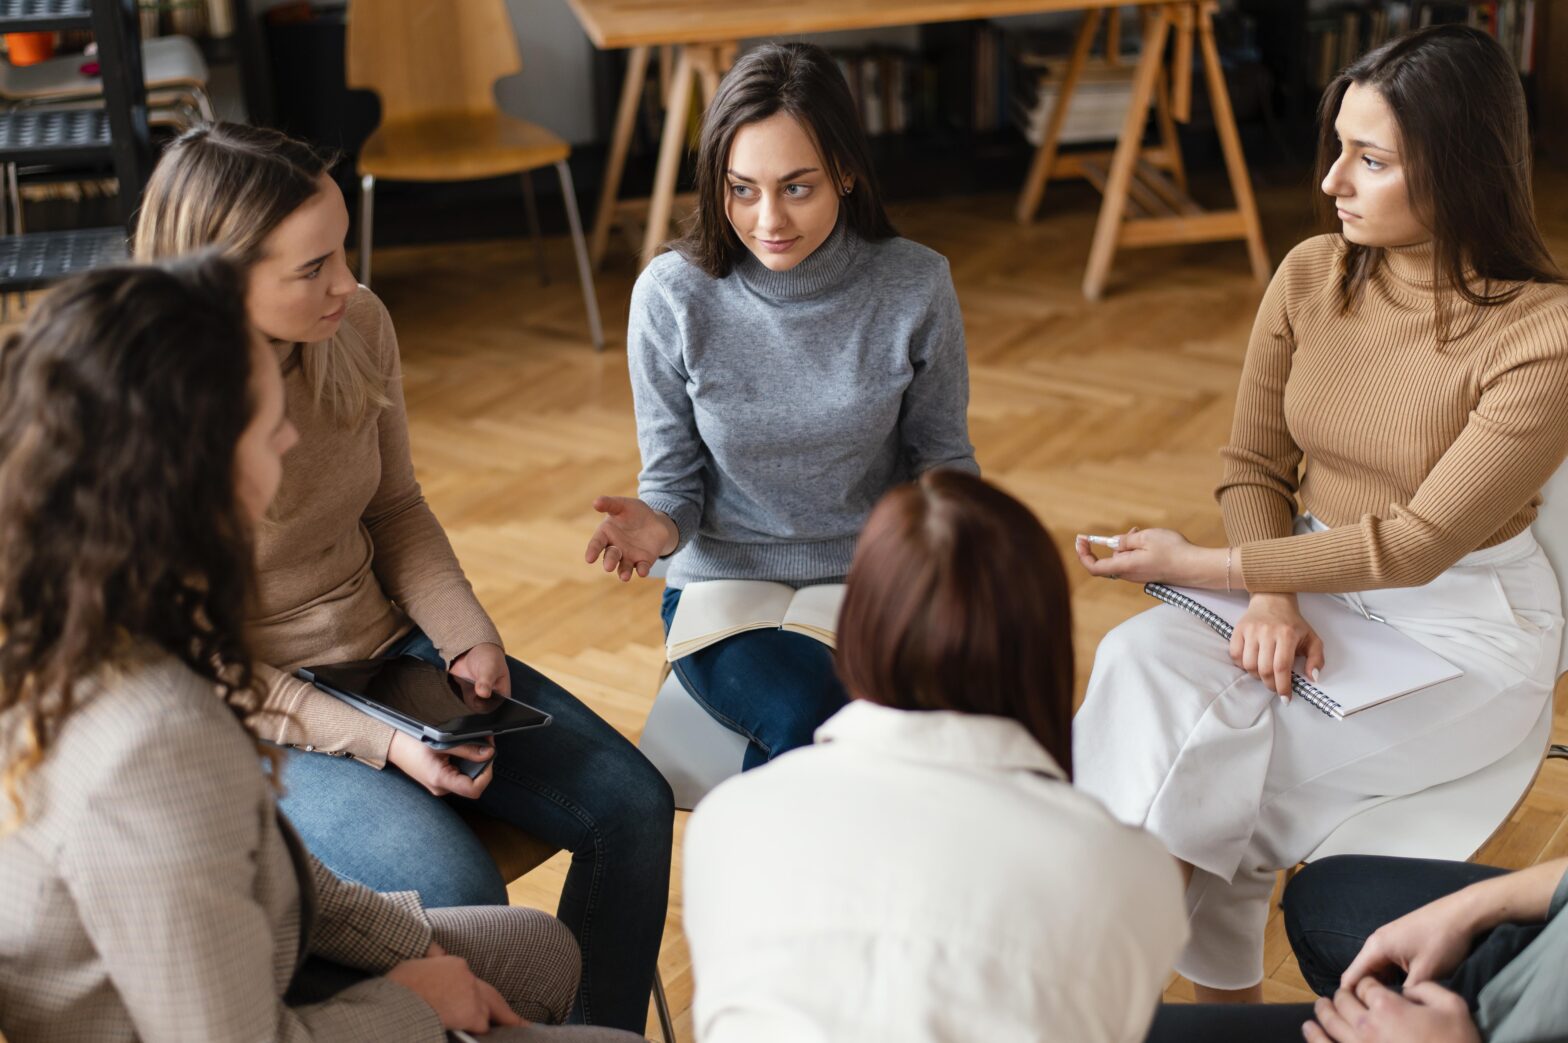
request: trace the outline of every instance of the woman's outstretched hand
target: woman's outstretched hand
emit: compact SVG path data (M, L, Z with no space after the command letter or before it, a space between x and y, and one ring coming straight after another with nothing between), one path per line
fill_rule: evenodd
M617 573L622 582L629 581L633 573L645 577L656 560L674 551L679 539L677 527L667 514L653 509L637 498L602 496L593 500L593 509L605 515L588 542L585 555L586 563L591 564L602 559L604 571Z

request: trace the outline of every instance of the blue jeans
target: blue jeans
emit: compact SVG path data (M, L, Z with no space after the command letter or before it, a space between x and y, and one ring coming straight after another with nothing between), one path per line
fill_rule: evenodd
M815 729L845 705L849 699L835 672L831 649L815 639L787 631L772 629L742 632L673 662L672 669L688 692L716 721L749 739L742 770L750 770L791 749L811 744ZM667 633L682 591L667 587L663 593L661 615Z
M1477 864L1374 856L1336 856L1308 865L1292 879L1281 900L1287 934L1306 981L1320 995L1333 995L1343 974L1372 932L1382 925L1475 882L1507 872L1501 869ZM1302 1023L1313 1016L1310 1004L1212 1005L1173 1004L1160 1007L1146 1043L1193 1043L1222 1040L1300 1043ZM1442 984L1465 998L1473 1011L1484 986L1540 933L1542 924L1503 924L1478 938L1470 954Z
M553 715L550 727L497 737L492 781L477 801L434 797L392 765L379 771L351 759L286 749L281 806L314 855L337 874L380 891L416 890L427 907L507 904L506 884L484 847L453 808L469 805L573 854L556 914L574 933L583 954L582 980L572 1020L643 1032L666 911L672 848L673 796L665 780L633 745L565 690L523 663L508 657L513 695ZM417 628L388 651L444 665L432 642Z

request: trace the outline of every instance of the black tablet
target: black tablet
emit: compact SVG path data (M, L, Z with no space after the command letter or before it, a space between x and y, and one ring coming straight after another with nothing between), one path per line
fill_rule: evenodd
M480 698L470 682L424 660L406 655L309 667L298 670L296 675L377 719L406 732L437 748L548 725L551 715L510 697L496 694Z

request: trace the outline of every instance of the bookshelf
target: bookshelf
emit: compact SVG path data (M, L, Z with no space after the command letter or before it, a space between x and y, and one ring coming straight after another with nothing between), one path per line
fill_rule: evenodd
M1016 66L1020 50L1054 47L1063 52L1071 46L1071 30L1017 29L979 20L919 26L914 43L901 46L881 44L850 48L829 47L854 96L864 126L872 139L901 134L915 139L975 134L987 137L1013 127L1012 105L1017 94ZM608 140L614 122L617 95L624 80L629 55L622 50L596 53L594 76L599 137ZM638 120L631 144L633 157L657 150L663 118L663 96L668 72L653 65L637 106Z
M1538 8L1538 57L1551 55L1555 60L1539 62L1535 76L1534 91L1537 109L1536 140L1542 153L1560 164L1568 165L1568 62L1563 56L1568 54L1568 0L1548 0Z
M1562 76L1545 58L1551 52L1552 26L1556 25L1557 50L1562 49L1568 24L1568 0L1291 0L1239 0L1239 10L1255 21L1259 51L1264 63L1276 72L1272 106L1293 142L1305 145L1313 140L1317 104L1326 85L1356 57L1407 31L1435 24L1468 24L1492 33L1509 53L1521 75L1533 115L1540 110L1542 80ZM1561 119L1562 95L1551 102L1554 119Z
M830 50L849 84L876 157L907 163L925 157L945 171L950 156L984 154L988 162L1001 162L1015 177L1025 171L1034 146L1028 138L1043 113L1042 90L1050 91L1049 76L1063 67L1074 43L1077 14L1054 25L1019 25L978 20L920 25L913 43ZM1104 143L1114 141L1121 124L1140 45L1135 9L1129 7L1119 49L1122 60L1118 69L1098 69L1079 90L1097 98L1079 99L1076 126L1065 140ZM1222 15L1216 24L1221 48L1226 55L1232 100L1242 121L1260 125L1267 78L1251 51L1230 46L1243 36L1236 19ZM640 188L648 161L657 152L663 117L661 75L652 67L637 107L637 126L629 145L628 188ZM598 136L608 141L615 120L617 95L626 76L627 52L597 52L593 72ZM928 191L961 190L996 179L959 175L956 182L929 183ZM1198 91L1198 131L1207 131L1206 99Z

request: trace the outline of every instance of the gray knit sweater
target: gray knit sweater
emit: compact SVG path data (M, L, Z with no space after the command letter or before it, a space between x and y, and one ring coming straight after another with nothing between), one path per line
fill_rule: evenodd
M673 588L708 579L763 579L798 584L841 579L848 571L856 536L875 502L893 486L937 466L979 472L967 431L968 374L962 320L945 257L905 239L864 242L842 224L825 243L790 272L772 273L747 252L729 276L715 280L674 252L660 256L642 273L632 293L628 352L642 465L638 497L673 518L681 538L666 579Z

